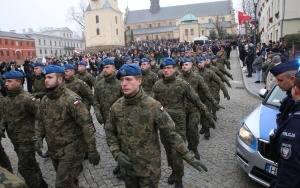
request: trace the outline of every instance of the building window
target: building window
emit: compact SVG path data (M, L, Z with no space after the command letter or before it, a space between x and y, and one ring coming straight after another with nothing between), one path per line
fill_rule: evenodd
M159 39L157 34L156 37L157 41Z
M61 56L62 52L60 49L60 54Z
M138 25L138 29L141 29L141 25Z
M149 36L146 36L146 40L149 40Z
M99 23L99 17L100 16L96 15L96 23Z
M209 23L213 23L213 21L210 17L209 19Z
M225 17L222 17L222 22L225 22Z
M45 48L44 52L45 50L45 54L47 54L47 50Z
M20 46L22 46L22 41L20 41Z
M6 51L6 55L9 56L10 56L10 55L9 51Z
M118 24L118 20L116 15L115 17L115 21L117 25Z
M11 45L14 46L14 40L11 40Z
M161 23L158 23L158 27L161 27Z
M185 36L188 36L188 29L185 29Z
M34 47L34 42L31 42L31 46Z
M63 37L65 37L65 33L63 33Z
M9 40L5 39L5 45L8 45L8 41Z
M2 39L0 39L0 45L2 45Z
M202 35L204 35L204 31L202 29Z
M30 51L28 51L28 57L30 57Z
M29 47L29 41L26 42L27 47Z
M40 54L42 54L42 49L40 49Z
M32 52L32 56L34 57L35 56L35 52Z
M116 29L116 35L118 35L118 29Z
M61 42L59 40L59 46L61 46Z
M67 46L66 43L67 42L64 42L64 46Z
M57 46L57 42L55 40L55 46Z
M78 49L78 43L76 43L77 47Z
M53 54L53 50L51 50L51 56Z
M152 28L152 24L149 24L149 28Z
M41 45L41 39L38 39L38 44Z
M4 56L4 54L2 50L0 50L0 55L3 56Z
M168 34L168 38L170 39L171 38L171 34Z
M130 26L127 26L127 30L130 30Z
M98 27L96 30L96 34L99 35L100 35L100 29Z
M52 41L50 39L50 46L52 46Z
M169 22L169 26L172 26L173 25L172 22Z
M194 29L190 29L190 35L194 35Z
M43 40L44 45L46 45L46 40Z
M16 54L14 50L13 53L14 58Z

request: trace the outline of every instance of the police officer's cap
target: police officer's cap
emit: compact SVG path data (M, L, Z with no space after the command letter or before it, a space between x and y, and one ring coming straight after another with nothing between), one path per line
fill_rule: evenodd
M74 70L75 69L74 65L70 64L65 64L64 66L65 70Z
M5 72L2 76L2 78L5 79L23 79L25 76L23 72L19 71L11 70L13 71Z
M40 62L37 62L33 64L33 67L38 67L39 66L44 67L45 66L44 63Z
M77 64L80 65L87 66L87 64L83 61L81 61Z
M165 67L166 66L171 65L175 65L175 61L173 59L169 58L165 58L165 60L164 58L160 65L160 67L161 69Z
M134 64L123 64L125 65L121 66L119 70L117 71L116 78L119 79L122 77L127 76L132 76L141 75L141 69L138 65Z
M42 70L42 74L40 75L44 76L48 74L55 73L60 73L64 74L65 72L64 67L55 65L51 65L44 67L44 69Z
M107 58L105 59L101 62L101 66L111 65L115 65L115 63L113 59Z
M298 70L299 68L299 64L297 60L290 60L290 61L283 63L281 63L277 65L270 69L270 71L275 77L285 72L289 71Z

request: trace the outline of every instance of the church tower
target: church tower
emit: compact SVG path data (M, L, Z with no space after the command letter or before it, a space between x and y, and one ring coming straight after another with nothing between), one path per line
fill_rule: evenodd
M89 4L85 11L84 15L85 21L86 50L89 51L97 52L101 50L112 48L120 46L124 46L124 29L123 14L120 10L118 6L118 0L89 0Z
M150 0L151 2L150 10L152 14L153 12L153 14L158 12L160 9L160 7L159 0Z

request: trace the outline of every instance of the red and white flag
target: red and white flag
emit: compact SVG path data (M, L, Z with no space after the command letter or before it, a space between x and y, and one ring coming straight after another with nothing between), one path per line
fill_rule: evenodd
M251 18L251 16L245 14L239 11L238 12L238 18L239 24L241 24L245 21L249 21Z

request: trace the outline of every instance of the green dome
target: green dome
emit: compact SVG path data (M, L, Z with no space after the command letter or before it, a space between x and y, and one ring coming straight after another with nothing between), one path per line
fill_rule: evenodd
M181 19L181 23L185 23L198 22L198 19L195 17L197 16L195 16L189 12L187 12L189 13L182 17L184 18Z

